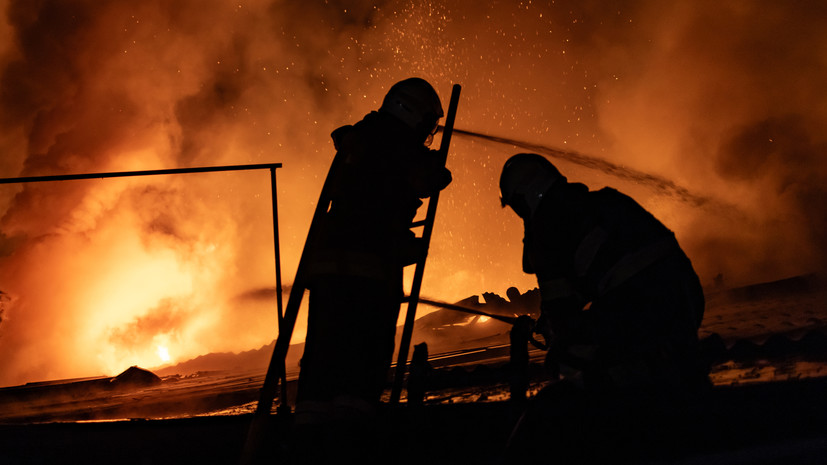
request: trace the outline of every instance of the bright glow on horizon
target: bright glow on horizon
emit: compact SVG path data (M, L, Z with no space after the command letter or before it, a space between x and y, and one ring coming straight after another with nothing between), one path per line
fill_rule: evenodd
M164 346L158 346L157 353L162 362L168 362L172 359L171 358L169 354L168 348Z

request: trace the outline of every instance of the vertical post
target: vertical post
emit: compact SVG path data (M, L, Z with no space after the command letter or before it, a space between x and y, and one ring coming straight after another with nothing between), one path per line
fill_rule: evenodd
M280 330L284 319L283 312L282 279L280 261L280 245L278 222L278 210L277 193L276 172L274 167L270 167L271 194L272 209L273 225L274 246L275 262L276 284L277 307L279 328Z
M283 295L281 269L280 262L280 246L278 222L278 203L276 175L275 168L271 166L270 170L271 192L272 211L275 261L276 283L276 291L277 309L279 333L284 331ZM289 412L289 405L287 397L287 387L286 370L282 372L281 381L281 400L279 410Z
M407 312L400 344L394 380L389 403L394 404L398 403L400 399L403 380L406 371L407 359L411 341L418 300L424 272L424 267L434 223L439 196L439 191L430 197L422 235L426 250L422 257L417 261L407 308ZM439 150L442 164L446 161L451 138L461 89L460 85L455 84L452 89L451 98Z

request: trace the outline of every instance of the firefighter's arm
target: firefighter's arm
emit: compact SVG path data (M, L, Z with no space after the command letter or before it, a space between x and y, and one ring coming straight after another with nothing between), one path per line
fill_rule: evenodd
M522 268L525 273L529 274L533 274L536 272L532 263L531 259L531 255L529 251L529 245L531 242L531 229L528 222L524 222L523 254L522 255Z
M440 162L437 151L422 148L424 152L419 154L420 159L416 161L410 172L411 180L412 185L415 189L419 198L426 198L446 188L452 181L452 173Z
M548 321L548 325L556 336L557 338L569 343L584 339L585 325L583 311L583 303L581 298L576 295L572 295L551 300L543 300L541 307L542 314Z
M581 311L586 303L586 299L581 296L571 279L565 276L551 276L541 278L538 275L538 285L541 295L541 310L543 313L553 317L552 324L556 324L559 318L564 318L575 315Z
M544 301L541 305L541 314L533 328L533 332L542 336L545 341L545 348L548 349L553 346L569 345L583 339L584 327L581 312L575 299L557 299L553 301Z
M546 342L548 353L546 359L546 368L554 375L559 374L561 364L579 370L583 369L593 357L585 352L593 352L590 348L592 346L589 328L583 311L584 299L575 292L564 292L567 287L563 286L558 294L550 292L549 284L540 288L547 291L542 294L541 315L536 326L536 332L542 335Z

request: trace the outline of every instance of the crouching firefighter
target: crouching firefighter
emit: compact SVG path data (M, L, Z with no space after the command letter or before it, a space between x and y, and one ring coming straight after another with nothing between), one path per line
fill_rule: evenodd
M357 123L337 128L332 134L337 159L331 179L330 207L325 216L318 239L314 244L310 263L308 328L298 384L295 421L298 428L307 428L307 454L323 454L318 457L307 457L307 461L327 460L324 454L335 454L336 462L349 457L340 447L360 447L349 439L360 437L375 444L361 425L370 423L385 386L394 348L396 324L403 295L403 267L415 262L426 250L410 228L422 200L444 189L451 181L451 175L435 151L428 149L443 113L439 97L431 85L423 79L409 78L390 87L379 110L370 113ZM333 435L333 444L325 444L324 434Z
M562 371L568 376L550 390L576 400L564 406L556 399L546 399L545 408L563 416L579 418L589 409L603 409L597 415L605 414L617 394L627 394L643 402L667 399L684 399L708 387L708 371L699 354L697 333L704 313L704 298L698 277L672 232L631 198L611 188L590 191L584 184L570 183L545 157L523 152L512 157L505 163L500 180L502 207L508 206L523 220L525 229L523 259L523 271L536 275L541 295L541 315L535 328L549 343L547 366L555 377ZM567 447L575 447L578 438L568 437Z

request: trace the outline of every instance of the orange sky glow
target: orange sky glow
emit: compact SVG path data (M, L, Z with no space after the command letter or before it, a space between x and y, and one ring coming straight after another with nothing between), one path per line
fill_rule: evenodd
M0 0L0 177L7 177L277 162L282 268L286 286L292 279L315 202L333 154L329 133L377 108L390 84L412 75L429 79L447 104L452 83L463 85L456 128L544 148L568 179L598 188L609 185L630 194L674 230L706 286L720 273L730 286L823 270L827 247L827 171L825 163L827 108L827 7L821 2L677 1L537 1L472 3L459 0L369 2L256 0L252 1ZM149 368L213 352L251 350L276 338L275 276L269 175L264 171L0 185L0 387L48 379L117 374L133 364ZM455 180L442 194L421 295L447 302L515 285L524 292L537 284L520 270L522 226L516 215L499 207L497 181L504 160L525 147L455 133L447 162ZM295 336L301 340L305 330L301 318Z

